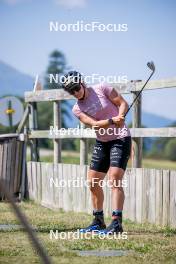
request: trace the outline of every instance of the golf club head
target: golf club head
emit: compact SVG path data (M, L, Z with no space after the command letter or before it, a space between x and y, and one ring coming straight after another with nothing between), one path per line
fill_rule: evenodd
M152 69L153 73L155 70L155 66L153 61L149 62L148 61L147 65L151 71Z

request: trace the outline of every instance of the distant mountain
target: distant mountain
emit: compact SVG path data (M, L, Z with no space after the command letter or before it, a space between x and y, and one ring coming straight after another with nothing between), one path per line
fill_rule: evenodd
M26 74L22 73L14 68L5 63L1 61L0 62L0 96L7 95L15 95L24 96L24 92L28 90L32 90L33 85L34 81L34 78Z
M142 112L142 125L144 125L144 126L153 128L160 127L165 127L171 125L174 121L175 120L168 119L164 117L149 113L145 112ZM130 112L129 115L127 117L127 122L128 124L132 122L132 115Z

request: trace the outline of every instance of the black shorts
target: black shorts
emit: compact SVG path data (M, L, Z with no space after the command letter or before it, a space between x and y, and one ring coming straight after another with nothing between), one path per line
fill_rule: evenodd
M124 170L126 169L127 163L129 159L131 151L131 136L106 142L102 142L96 139L96 143L94 147L91 161L90 165L90 169L100 172L108 173L107 172L110 166L112 167L116 167L121 168Z

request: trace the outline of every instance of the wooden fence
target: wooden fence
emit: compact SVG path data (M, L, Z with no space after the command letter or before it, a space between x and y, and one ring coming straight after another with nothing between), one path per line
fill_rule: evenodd
M50 101L53 105L53 122L55 128L61 129L61 111L60 102L63 100L76 99L71 95L70 95L62 89L54 89L50 90L44 90L28 92L25 92L25 100L28 104L25 113L24 117L19 125L18 132L20 132L24 125L29 114L29 126L28 137L31 143L31 148L32 158L31 160L35 161L39 161L38 155L37 144L37 138L48 138L53 140L54 144L54 163L61 162L61 138L80 138L80 164L84 165L88 159L87 138L96 138L95 134L90 133L80 134L79 135L69 134L62 135L58 134L51 134L49 130L38 130L37 119L37 102L43 102ZM158 128L141 128L142 110L141 106L142 104L142 94L141 94L132 109L132 127L131 131L133 147L132 166L134 168L138 168L142 167L142 137L176 137L176 127ZM134 81L123 84L111 84L117 91L123 94L132 93L134 99L137 95L144 83L143 81L138 82ZM154 80L149 82L145 88L145 90L175 88L176 86L176 78L168 79Z
M26 157L25 153L25 149L26 145L20 137L16 134L7 134L5 135L0 135L0 179L4 180L7 190L17 198L18 197L22 198L24 197L25 189L25 174L26 176L25 170L26 162L25 157ZM0 198L1 200L6 198L2 192L0 194Z
M126 197L124 207L124 217L140 223L147 222L163 226L176 227L176 194L175 190L176 182L176 171L152 169L137 168L135 169L127 169L124 178L126 182L124 186L125 196ZM50 208L61 208L67 211L85 212L90 213L92 212L91 200L89 188L86 185L86 179L88 168L86 165L64 164L45 163L37 162L28 162L27 167L29 197L34 200L43 205ZM111 201L110 188L107 183L104 187L104 207L105 215L111 215Z

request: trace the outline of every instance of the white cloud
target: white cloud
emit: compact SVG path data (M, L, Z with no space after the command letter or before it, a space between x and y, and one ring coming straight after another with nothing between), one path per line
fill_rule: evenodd
M82 8L86 6L87 0L55 0L55 2L59 5L64 6L64 7L72 9L73 8Z

